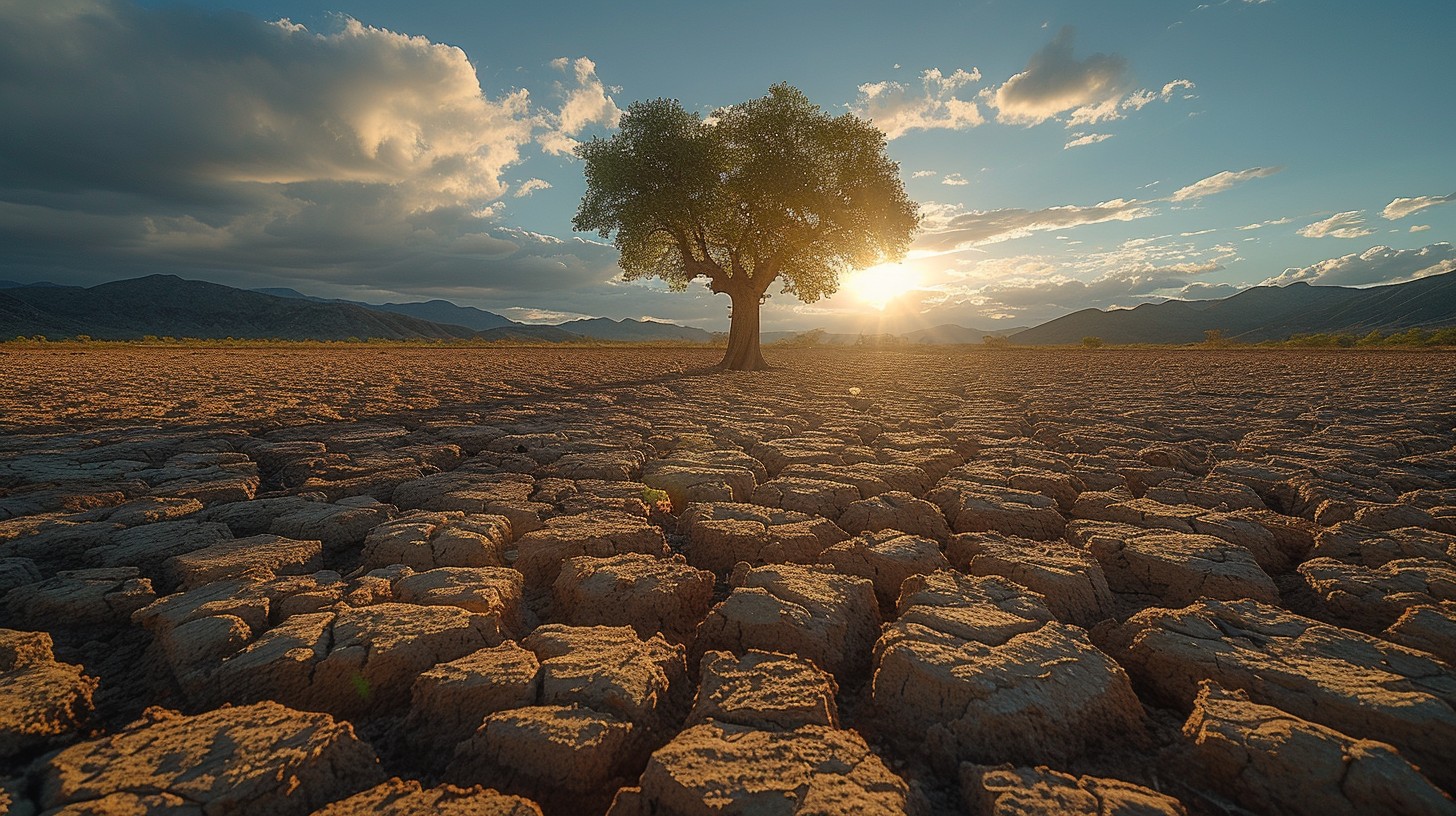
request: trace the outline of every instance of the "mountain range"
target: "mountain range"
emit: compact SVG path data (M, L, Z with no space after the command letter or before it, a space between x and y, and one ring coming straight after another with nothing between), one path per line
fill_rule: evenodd
M1100 337L1104 343L1184 344L1204 341L1206 331L1219 330L1226 339L1248 342L1285 339L1298 334L1387 332L1417 328L1431 328L1456 324L1456 271L1403 283L1366 288L1319 286L1298 282L1281 287L1257 286L1220 300L1173 301L1105 311L1086 308L1010 336L1011 343L1022 345L1072 344L1086 337Z
M0 337L45 335L54 338L86 335L96 339L138 339L146 336L257 339L476 339L537 342L672 342L711 343L723 335L666 322L585 318L555 325L523 324L495 313L442 300L378 304L314 297L286 288L246 290L169 275L154 275L85 288L44 282L27 284L0 280ZM980 343L986 335L1005 336L1015 345L1075 344L1090 336L1108 343L1186 344L1203 341L1208 330L1219 330L1226 339L1250 342L1284 339L1296 334L1381 332L1456 325L1456 271L1403 283L1361 289L1296 283L1283 287L1259 286L1222 299L1198 301L1173 300L1126 309L1084 309L1030 328L988 330L949 324L890 333L901 342L920 344ZM877 327L860 334L813 331L814 341L826 345L854 344L868 335L885 336ZM803 332L763 332L764 343L804 336Z

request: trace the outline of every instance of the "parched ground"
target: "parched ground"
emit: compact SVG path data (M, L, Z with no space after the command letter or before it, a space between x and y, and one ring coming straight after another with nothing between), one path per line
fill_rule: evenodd
M693 813L1455 813L1456 754L1456 354L1277 350L769 350L774 372L709 374L720 352L703 349L7 347L0 349L0 798L15 811L130 812L686 814Z

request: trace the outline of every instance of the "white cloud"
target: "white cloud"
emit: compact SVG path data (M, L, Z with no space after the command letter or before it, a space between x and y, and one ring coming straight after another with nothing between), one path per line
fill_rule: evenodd
M1064 149L1069 149L1094 144L1112 138L1112 134L1100 133L1073 133L1069 141L1064 145Z
M1264 281L1265 285L1281 285L1301 281L1313 284L1354 286L1405 281L1456 270L1456 247L1448 242L1439 242L1417 249L1402 250L1384 246L1376 246L1364 251L1322 261L1303 268L1288 268L1280 275Z
M1456 201L1456 193L1442 196L1422 196L1406 198L1395 198L1383 209L1382 214L1386 220L1398 220L1427 208Z
M553 186L550 183L542 179L536 178L530 178L520 184L512 195L517 198L527 197L538 191L549 189Z
M1283 167L1255 167L1239 171L1223 171L1181 188L1174 192L1170 198L1174 202L1196 199L1223 192L1237 185L1252 179L1270 176L1280 171Z
M552 67L570 75L572 83L557 83L557 92L564 99L559 112L545 116L549 129L536 138L542 150L553 155L569 154L577 143L575 137L588 127L594 125L610 128L616 127L622 113L596 73L596 64L586 56L574 59L562 57L551 61Z
M940 251L1001 242L1036 232L1111 221L1128 221L1152 215L1156 212L1138 201L1116 199L1090 206L1058 206L1039 210L1011 209L962 211L951 206L923 207L923 231L915 243L915 247Z
M931 170L919 170L912 173L912 178L922 178L937 176L937 171Z
M1413 225L1409 228L1409 232L1413 233L1418 232L1425 231L1430 229L1430 225L1426 224L1427 225Z
M959 173L952 173L943 177L940 183L944 185L953 186L961 186L968 185L970 182Z
M1330 237L1337 238L1359 238L1373 234L1374 230L1365 226L1362 212L1357 210L1337 213L1325 219L1313 223L1299 229L1297 233L1303 237L1314 238Z
M869 119L886 134L888 139L895 139L913 130L947 129L962 130L978 126L985 121L975 100L961 98L956 94L967 86L980 81L981 75L977 69L955 69L948 75L933 67L922 73L920 86L890 81L861 84L856 102L851 106L856 115Z

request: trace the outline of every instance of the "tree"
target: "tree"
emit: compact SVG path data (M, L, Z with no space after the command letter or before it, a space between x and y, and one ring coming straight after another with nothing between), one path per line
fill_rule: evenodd
M1105 344L1102 338L1095 336L1086 336L1081 339L1081 344L1084 348L1093 349L1100 348Z
M1222 329L1210 329L1204 331L1205 345L1212 346L1218 346L1223 345L1225 340Z
M763 97L719 110L707 121L674 100L660 99L632 104L621 119L619 131L608 140L595 138L576 147L584 162L587 188L573 223L575 229L614 238L625 280L658 277L676 292L702 277L712 292L730 295L731 315L728 347L720 368L735 370L767 369L759 347L760 308L774 282L807 304L836 291L841 272L902 257L919 223L918 208L905 193L896 164L887 157L884 133L851 113L832 117L791 86L779 83Z

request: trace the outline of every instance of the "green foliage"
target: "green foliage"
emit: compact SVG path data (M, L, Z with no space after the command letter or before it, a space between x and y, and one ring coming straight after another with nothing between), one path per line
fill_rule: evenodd
M576 152L584 160L587 189L573 222L574 228L613 238L626 280L657 277L679 292L696 278L707 278L712 291L763 297L774 280L781 280L782 290L810 303L837 290L840 273L903 256L919 223L918 208L905 194L896 164L887 157L884 134L868 122L849 114L830 116L794 87L779 83L763 97L716 111L707 122L675 100L660 99L632 104L621 119L619 132L608 140L596 139L579 145Z
M1104 342L1101 337L1093 336L1086 336L1080 341L1082 346L1085 348L1092 349L1104 347Z
M1456 325L1432 330L1414 328L1384 336L1377 330L1358 337L1351 333L1320 333L1294 336L1286 340L1268 344L1277 346L1323 348L1347 348L1351 347L1372 348L1386 347L1397 348L1412 348L1456 345Z
M1219 346L1223 345L1227 342L1221 329L1204 330L1204 344L1210 346Z

